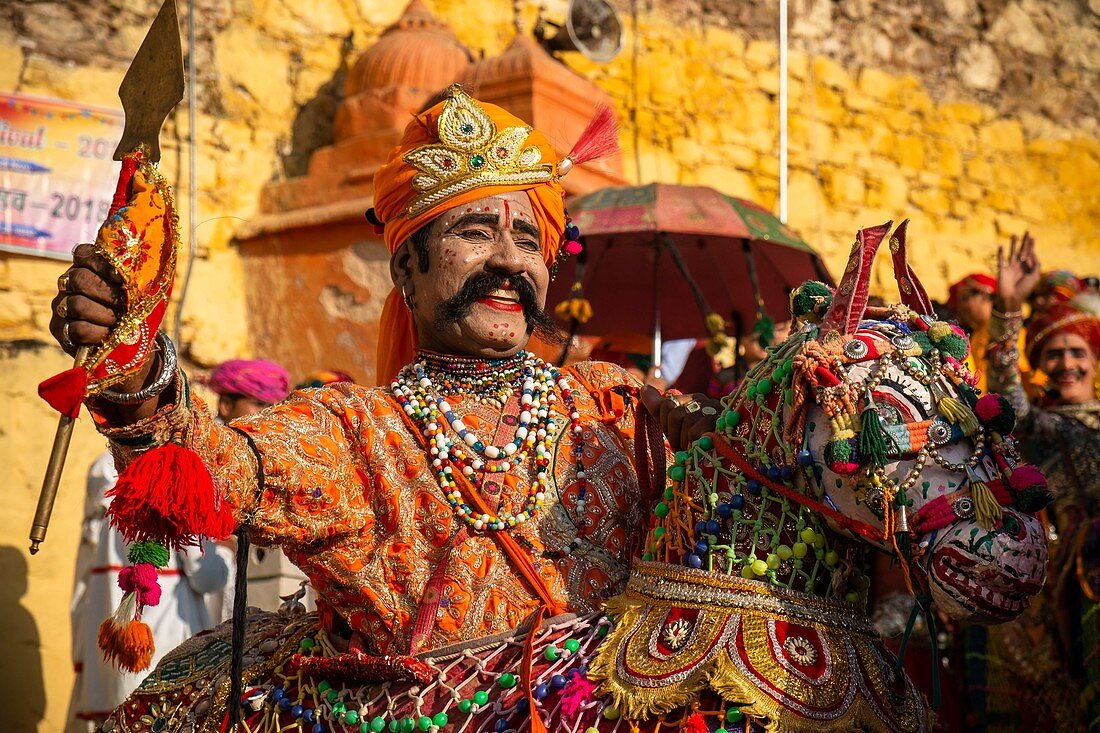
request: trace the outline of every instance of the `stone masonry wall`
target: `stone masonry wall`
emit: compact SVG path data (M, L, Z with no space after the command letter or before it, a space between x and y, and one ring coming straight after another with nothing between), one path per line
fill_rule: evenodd
M1100 5L1096 0L792 0L791 10L790 111L790 221L837 272L857 227L910 215L919 270L933 295L943 297L948 282L974 269L990 269L994 244L1028 227L1037 233L1046 265L1100 271L1100 144L1097 123ZM204 366L260 348L244 330L243 275L231 237L241 221L256 216L259 190L270 179L301 174L311 151L331 140L331 121L340 97L344 69L401 11L400 3L377 0L196 0L198 87L198 257L183 316L182 346L189 363ZM626 174L646 180L705 184L776 207L778 188L776 0L640 0L636 55L627 1L615 2L628 30L621 56L604 66L569 53L567 63L604 86L620 107ZM85 419L78 425L50 536L41 555L28 559L25 539L56 418L33 394L36 383L66 365L46 333L54 280L62 268L57 262L0 253L0 369L5 377L0 412L0 459L7 468L8 519L0 530L0 572L27 583L7 582L0 613L14 656L0 675L0 698L26 701L7 710L12 730L61 731L71 684L67 608L81 515L83 471L103 445ZM0 89L117 107L116 89L156 7L153 0L15 0L0 4ZM510 1L428 0L476 55L498 53L513 35ZM163 167L176 185L187 230L187 114L182 105L165 126ZM560 20L566 2L554 0L546 12ZM524 2L525 21L530 29L536 4ZM883 271L877 271L877 287L888 292Z

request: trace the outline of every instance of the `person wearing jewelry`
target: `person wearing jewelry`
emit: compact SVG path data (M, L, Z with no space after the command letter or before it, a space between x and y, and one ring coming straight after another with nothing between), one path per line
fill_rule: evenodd
M318 595L319 631L325 642L393 665L408 655L515 629L526 620L568 612L590 612L621 589L657 490L645 465L634 466L636 454L662 463L666 453L657 434L634 435L647 413L637 409L640 386L619 367L588 361L560 370L524 350L532 335L554 338L553 322L543 308L552 267L561 252L577 252L579 233L566 215L560 178L602 146L598 124L563 159L539 133L509 113L452 87L444 99L416 117L376 177L371 219L391 252L392 289L379 328L377 388L342 383L301 391L257 415L219 426L200 399L189 395L186 378L169 360L148 365L147 375L127 386L147 398L141 403L111 395L88 404L123 464L170 437L201 455L237 519L256 543L279 545L308 576ZM114 323L118 291L110 268L78 247L52 331L65 348L102 341ZM653 392L644 396L679 446L713 427L718 410L706 400ZM308 692L285 682L246 715L300 714ZM132 720L162 703L143 697L116 713ZM277 664L275 674L292 675Z
M1015 410L1022 455L1043 470L1055 499L1047 511L1051 575L1042 594L1017 622L990 630L983 655L989 656L988 678L971 687L990 689L983 709L1029 728L1038 723L1059 730L1086 730L1100 721L1100 661L1097 657L1100 637L1100 446L1100 404L1094 387L1100 350L1100 304L1083 296L1048 299L1046 307L1031 312L1024 343L1027 357L1046 382L1046 392L1033 402L1028 400L1020 380L1018 339L1023 319L1022 306L1041 283L1034 239L1027 233L1018 243L1014 236L1007 254L998 250L998 288L991 320L991 343L985 358L990 388L1006 396Z

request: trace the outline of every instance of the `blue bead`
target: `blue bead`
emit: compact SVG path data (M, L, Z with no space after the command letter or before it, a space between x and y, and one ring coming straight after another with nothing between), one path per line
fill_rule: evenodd
M273 691L273 697L276 702L282 699L285 694L283 688L279 687L275 687Z
M767 475L770 481L778 481L781 477L781 469L777 466L769 466L767 470Z
M582 665L577 668L577 672L582 675L586 674L588 669L586 665Z
M750 479L747 483L746 487L749 492L753 494L760 494L762 487L760 482L754 479Z
M281 709L285 711L291 709L293 704L292 701L284 697L279 699L278 703Z
M515 709L517 714L521 716L527 715L530 711L530 704L527 698L523 696L516 704Z
M322 723L318 722L314 724L312 729L312 733L323 733L323 728Z
M685 556L685 564L692 568L698 569L702 567L703 561L699 554L690 553Z
M293 716L297 718L302 717L304 710L303 706L299 705L294 705L290 711Z
M507 720L502 718L497 721L494 727L497 733L502 733L510 728L509 724Z
M696 542L694 548L696 553L700 555L704 555L710 550L709 543L705 540L700 540Z
M801 466L808 466L813 465L814 461L812 452L808 450L801 450L796 455L796 461Z
M711 519L706 522L706 530L707 534L713 535L717 535L720 530L721 525L717 520Z
M560 689L564 687L566 683L566 679L563 675L557 674L552 676L550 683L552 687L556 689Z
M695 525L695 533L699 535L703 534L707 531L706 526L706 521L702 520L698 520Z
M535 689L534 694L535 698L540 700L546 698L550 693L549 687L544 683L538 685Z
M794 471L792 467L787 465L783 465L781 469L781 477L784 482L788 482L792 480L794 475Z
M310 708L306 708L304 712L303 719L307 722L313 722L315 717L315 713L314 709Z
M733 495L730 497L729 504L732 510L738 511L742 509L745 501L743 495L737 494L739 495Z
M719 516L723 518L729 518L733 512L733 508L730 503L722 503L718 504L716 510Z

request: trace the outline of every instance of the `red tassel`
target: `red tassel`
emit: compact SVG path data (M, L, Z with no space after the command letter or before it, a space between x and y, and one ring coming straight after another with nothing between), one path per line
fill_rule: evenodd
M588 124L567 156L575 166L601 158L619 153L618 124L613 109L602 104L597 107L595 115Z
M83 366L77 366L46 379L38 386L38 393L48 404L63 415L73 419L78 417L81 405L87 394L88 377L87 372Z
M708 729L703 715L698 712L695 712L684 721L682 728L683 733L707 733Z
M113 499L107 513L111 522L129 542L156 540L176 548L197 542L198 536L224 540L236 526L231 509L217 490L208 471L196 453L175 443L168 443L143 454L133 461L120 476L116 486L106 494Z

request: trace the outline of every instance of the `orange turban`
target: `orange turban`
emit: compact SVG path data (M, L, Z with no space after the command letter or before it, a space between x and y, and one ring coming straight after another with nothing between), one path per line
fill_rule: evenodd
M456 86L450 89L447 99L412 119L401 140L374 178L374 215L383 225L383 238L392 255L413 233L449 209L484 197L514 191L527 191L541 235L542 250L548 266L556 259L565 227L564 190L557 179L569 166L559 166L562 160L544 136L501 107L476 101ZM415 356L416 340L411 314L396 288L389 293L381 315L377 351L376 377L381 383L392 378Z

